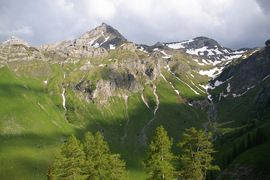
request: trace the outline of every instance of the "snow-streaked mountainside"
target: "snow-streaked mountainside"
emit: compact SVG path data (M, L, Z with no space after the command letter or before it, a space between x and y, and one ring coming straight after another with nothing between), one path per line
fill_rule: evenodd
M196 37L196 38L189 40L185 40L180 42L168 43L164 43L164 45L170 48L175 49L180 49L184 50L188 54L200 57L206 60L205 62L210 61L207 63L212 63L216 64L220 63L224 61L228 62L233 59L240 58L244 52L245 53L247 49L234 50L224 47L222 47L219 43L212 39L205 37Z
M212 39L205 37L199 37L189 40L184 40L179 42L165 43L161 43L159 42L152 46L140 45L136 45L138 49L144 52L151 52L159 50L164 54L163 58L167 59L172 56L164 51L169 51L173 50L186 53L192 56L193 60L199 64L197 65L206 66L213 66L213 68L205 71L204 70L200 71L200 74L209 76L213 78L220 74L223 68L227 65L232 62L233 59L238 59L244 54L253 50L247 48L243 49L235 50L224 47L222 47L219 43Z
M268 151L270 142L266 140L248 147L247 151L237 151L237 156L232 154L239 145L246 142L248 136L253 136L259 128L269 135L270 105L270 61L269 40L264 47L253 49L243 49L235 50L224 47L214 40L206 37L199 37L189 40L170 42L172 43L159 42L151 46L130 42L114 28L102 22L101 25L72 40L34 47L19 38L14 37L0 44L0 141L2 142L0 150L0 162L6 165L0 168L0 179L16 179L21 176L25 179L45 179L47 169L54 153L69 134L75 134L79 137L86 131L101 131L114 152L120 153L127 163L130 174L130 179L145 179L141 161L145 156L145 149L157 126L163 125L174 140L179 140L184 129L192 126L213 132L215 146L217 150L215 159L222 169L221 174L213 174L213 177L230 177L222 179L239 179L239 173L226 173L228 169L238 170L246 167L250 169L247 176L253 177L254 171L258 171L257 164L268 164L270 158L261 158L260 153ZM254 151L255 160L249 161L250 151ZM259 167L260 177L264 177L265 173Z

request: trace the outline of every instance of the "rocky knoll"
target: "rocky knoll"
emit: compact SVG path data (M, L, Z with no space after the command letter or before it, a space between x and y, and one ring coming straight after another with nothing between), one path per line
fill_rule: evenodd
M41 60L45 60L44 56L43 55L37 48L33 47L32 47L26 42L16 37L12 36L11 38L4 42L0 44L0 63L3 63L15 61L22 61Z

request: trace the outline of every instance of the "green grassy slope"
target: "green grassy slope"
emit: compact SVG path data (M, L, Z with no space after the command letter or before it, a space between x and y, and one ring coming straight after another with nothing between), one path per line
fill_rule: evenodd
M61 110L49 96L47 90L42 80L22 77L17 76L7 68L0 68L0 75L0 140L1 144L0 151L0 179L16 179L20 178L25 179L40 179L45 178L44 172L46 171L48 163L54 152L56 151L64 136L73 132L73 128L68 124L66 122Z
M17 62L10 63L8 67L0 68L0 137L1 141L0 154L0 179L45 179L48 165L52 162L53 156L68 135L74 134L78 137L82 137L85 131L102 131L113 152L121 154L122 158L126 161L129 172L129 179L145 179L146 175L142 168L142 161L145 156L146 147L140 141L140 134L143 128L154 116L153 112L156 106L157 102L153 92L153 83L157 88L157 93L160 103L154 121L144 130L149 140L157 126L162 124L169 131L169 135L173 137L175 142L179 140L183 129L189 127L194 126L202 128L207 119L206 113L199 109L187 105L186 100L196 100L205 98L205 94L197 95L186 85L182 83L169 73L164 73L165 77L180 91L180 96L175 93L170 84L161 78L149 84L144 84L144 89L143 94L150 107L149 109L141 99L141 93L136 93L130 94L126 104L123 97L111 97L106 104L101 104L91 101L87 102L77 95L73 85L83 77L93 81L102 78L102 71L107 68L97 67L91 69L91 71L80 71L79 69L87 60L83 59L77 64L50 64L46 62L26 62L21 64ZM108 57L92 60L93 63L112 63L108 59L118 57L116 54L109 54ZM67 113L62 106L62 83L64 83L66 90L66 99ZM194 85L184 77L182 77L192 88L197 89ZM124 53L123 57L129 57L131 53ZM194 80L197 86L199 84Z

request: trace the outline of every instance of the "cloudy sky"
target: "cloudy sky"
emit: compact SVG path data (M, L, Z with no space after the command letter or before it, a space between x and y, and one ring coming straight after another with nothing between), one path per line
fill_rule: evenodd
M53 43L59 41L74 38L104 22L111 25L120 31L127 39L137 43L153 44L158 41L165 42L176 41L193 38L197 36L207 36L213 38L225 46L233 48L263 46L266 39L270 39L270 0L22 0L0 0L0 41L6 40L9 36L14 35L24 39L34 45Z

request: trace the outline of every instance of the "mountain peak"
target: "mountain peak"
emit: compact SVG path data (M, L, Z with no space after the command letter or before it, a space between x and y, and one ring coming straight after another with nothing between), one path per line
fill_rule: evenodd
M205 46L210 47L216 47L214 46L219 47L221 47L219 43L213 39L207 37L201 36L195 38L192 40L194 40L192 44L193 44L200 48Z
M102 24L91 30L85 33L77 39L75 40L76 42L76 44L83 45L89 45L96 48L98 47L102 47L108 49L112 49L116 46L118 46L122 44L127 41L127 39L115 29L111 26L105 23L102 23Z
M100 26L107 27L105 26L110 26L104 22L102 22Z

